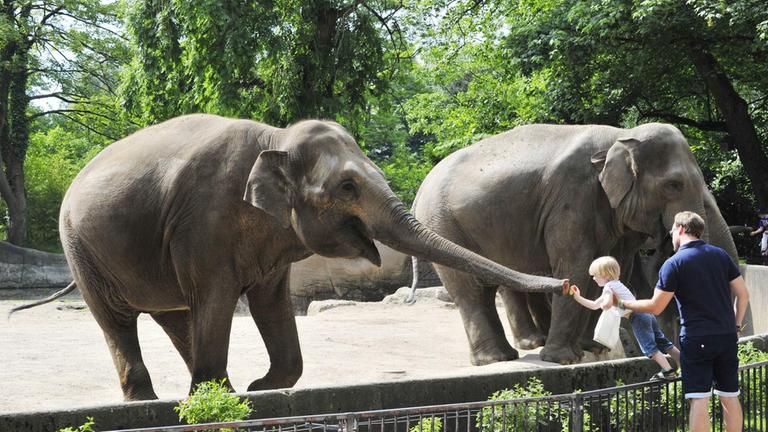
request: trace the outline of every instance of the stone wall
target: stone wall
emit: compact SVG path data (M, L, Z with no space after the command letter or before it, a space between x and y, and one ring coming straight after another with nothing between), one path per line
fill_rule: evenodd
M44 252L32 249L22 248L0 240L0 289L37 288L59 288L68 285L72 278L66 260L63 255Z
M266 391L241 394L250 400L254 409L251 418L267 418L339 413L468 402L485 400L496 391L525 383L534 376L542 381L546 389L555 394L570 393L578 389L583 391L614 386L617 378L628 384L644 381L659 369L654 362L645 358L634 358L579 365L538 368L522 371L472 373L431 379L407 380L350 386ZM0 414L0 431L48 432L71 426L80 426L89 416L94 418L98 430L106 430L162 426L178 424L178 416L173 410L178 400L165 400L92 407L66 411ZM761 350L768 350L768 335L749 338Z

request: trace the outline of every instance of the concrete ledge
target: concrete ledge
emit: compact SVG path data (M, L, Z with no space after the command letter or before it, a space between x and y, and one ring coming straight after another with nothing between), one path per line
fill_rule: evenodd
M654 362L644 358L633 358L570 366L560 366L519 371L504 371L502 363L496 372L383 383L368 383L354 386L275 390L239 394L252 402L254 409L252 419L399 408L486 400L493 392L527 382L530 377L538 377L544 384L545 388L555 394L570 393L577 389L590 390L614 386L617 379L627 384L644 381L658 370ZM47 432L70 426L80 426L89 416L95 419L97 430L104 430L178 425L178 418L173 409L179 400L163 400L81 408L76 410L16 413L0 415L0 431ZM752 341L759 350L768 350L768 334L740 339L740 343Z

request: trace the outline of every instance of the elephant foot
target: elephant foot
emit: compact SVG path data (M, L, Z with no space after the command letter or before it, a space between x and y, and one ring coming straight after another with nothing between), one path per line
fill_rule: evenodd
M158 400L158 397L152 388L146 388L142 389L128 390L124 391L124 399L126 402L133 401L154 400Z
M277 374L269 373L263 377L252 382L248 387L247 391L272 390L270 389L288 388L293 387L300 377L300 375L290 374Z
M581 347L584 351L588 351L596 355L601 355L607 353L610 349L599 343L591 339L582 339L580 343Z
M580 349L569 346L563 346L545 345L545 347L541 350L540 355L541 360L565 365L578 363L584 355Z
M470 358L471 363L476 366L480 366L499 362L516 360L520 357L517 351L506 343L506 346L500 347L488 347L472 350Z
M521 338L516 339L516 344L519 349L528 350L532 350L544 346L546 342L547 336L541 333L533 333Z

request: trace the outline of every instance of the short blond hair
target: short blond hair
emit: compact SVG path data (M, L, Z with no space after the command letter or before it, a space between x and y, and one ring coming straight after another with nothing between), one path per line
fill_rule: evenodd
M676 214L674 220L674 225L676 226L683 227L685 233L700 239L705 227L705 223L702 217L696 213L689 211L684 211Z
M620 276L620 266L617 260L611 256L604 256L596 259L592 262L589 268L589 274L592 276L596 276L608 278L610 280L618 280Z

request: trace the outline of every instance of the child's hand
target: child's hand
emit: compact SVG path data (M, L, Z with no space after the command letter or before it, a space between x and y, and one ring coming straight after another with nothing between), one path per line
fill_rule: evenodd
M580 291L577 285L571 285L570 290L570 294L576 298L579 298L580 296Z

